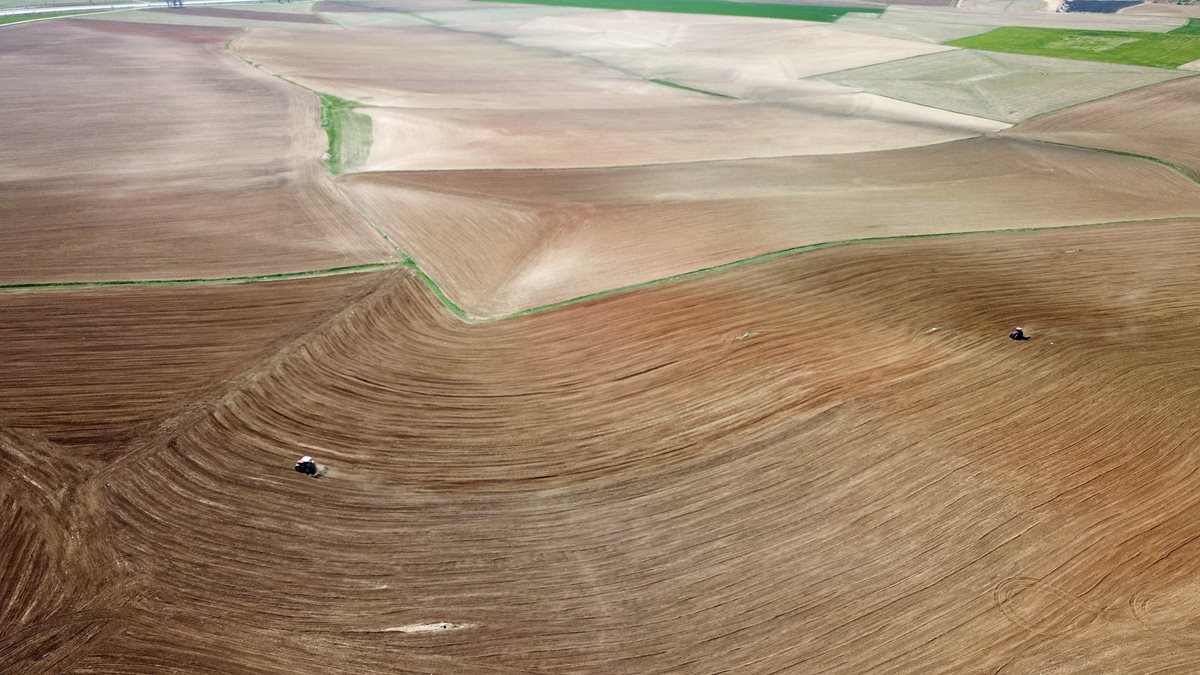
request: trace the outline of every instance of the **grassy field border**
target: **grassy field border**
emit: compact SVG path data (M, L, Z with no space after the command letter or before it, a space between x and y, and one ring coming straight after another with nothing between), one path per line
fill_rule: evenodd
M769 18L823 22L830 23L849 13L883 14L884 8L851 7L812 5L797 5L763 2L739 2L724 0L474 0L478 2L525 4L609 10L623 10Z

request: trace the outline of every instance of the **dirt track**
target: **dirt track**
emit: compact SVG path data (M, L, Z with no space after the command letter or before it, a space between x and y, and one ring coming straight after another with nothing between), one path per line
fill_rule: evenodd
M145 450L96 470L34 437L5 435L5 495L25 516L3 520L5 541L25 541L3 582L9 603L0 655L19 672L37 672L33 659L52 653L67 671L150 673L177 666L192 672L775 672L1091 672L1200 664L1189 597L1195 590L1200 485L1197 356L1200 223L1190 222L877 244L825 250L500 324L466 325L451 319L410 276L375 277L382 289L263 369L184 429L150 431L132 443ZM316 482L289 470L297 454L315 454L332 469ZM441 620L474 627L422 634L388 630ZM1003 338L1018 321L1035 336L1025 344ZM13 602L36 603L40 609L22 620Z

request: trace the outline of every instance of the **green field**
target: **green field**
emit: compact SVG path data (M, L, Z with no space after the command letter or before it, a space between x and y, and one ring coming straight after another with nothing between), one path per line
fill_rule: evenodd
M1185 25L1170 31L1171 34L1200 35L1200 19L1191 18Z
M1200 35L1173 33L1115 32L1107 31L1004 27L979 35L952 41L948 45L981 50L1167 68L1173 68L1200 59ZM1182 28L1193 27L1191 22Z
M486 0L490 2L507 2L511 3L618 10L628 10L773 18L810 21L831 22L850 12L880 14L884 10L880 8L835 7L811 5L796 5L716 0Z
M372 136L371 118L354 110L361 104L323 93L317 92L320 103L320 123L327 133L328 145L326 163L331 173L337 174L354 169L366 161L371 146Z

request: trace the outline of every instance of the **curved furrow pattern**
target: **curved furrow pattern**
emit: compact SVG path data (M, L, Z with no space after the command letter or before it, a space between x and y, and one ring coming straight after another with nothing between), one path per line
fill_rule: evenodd
M162 620L132 628L87 667L146 672L177 657L198 665L213 641L226 651L213 662L255 673L305 668L349 672L487 672L485 667L553 672L996 671L1070 670L1052 645L1088 652L1118 640L1138 663L1153 664L1152 648L1169 651L1180 635L1146 629L1150 608L1176 622L1189 616L1180 585L1192 569L1200 499L1198 326L1200 275L1189 253L1200 241L1200 227L1184 222L836 248L495 324L463 324L445 315L415 278L400 278L236 391L178 439L113 472L100 494L118 552L153 584L136 608ZM291 460L310 453L330 469L316 482L290 471ZM1035 337L1024 344L1003 337L1018 321ZM1176 651L1163 664L1200 664Z

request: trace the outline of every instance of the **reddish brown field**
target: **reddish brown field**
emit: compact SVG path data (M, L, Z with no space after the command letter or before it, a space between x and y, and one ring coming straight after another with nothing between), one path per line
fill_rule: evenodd
M358 174L342 178L348 194L466 310L480 316L494 316L794 247L850 239L1119 221L1200 214L1200 186L1165 167L1143 160L1008 139L987 138L913 149L858 154L567 171L452 171Z
M502 323L467 325L450 318L413 277L390 275L366 298L215 394L197 390L189 424L146 429L127 446L138 450L97 470L40 438L3 434L4 554L1 659L14 672L158 673L399 672L988 672L1023 673L1188 670L1200 662L1193 608L1200 562L1200 495L1198 358L1200 221L869 244L829 249ZM331 467L317 482L291 472L292 459L311 452ZM82 345L41 360L86 363ZM1021 322L1035 338L1018 344L1003 335ZM407 632L442 621L447 631Z
M1140 89L1037 118L1012 129L1009 133L1029 138L1111 149L1151 156L1176 163L1200 178L1200 136L1197 132L1196 102L1200 100L1200 77L1189 77Z
M1079 143L1156 156L1195 170L1194 79L1174 82L1038 119L1007 135L867 153L697 162L690 146L729 136L720 153L771 151L736 124L852 114L859 124L886 110L801 78L849 59L884 60L940 47L862 38L849 50L838 28L736 21L722 43L723 18L637 18L636 13L553 11L452 0L372 0L392 15L342 14L343 24L229 30L63 19L0 30L0 282L265 274L393 259L371 219L472 315L492 316L811 243L876 238L766 260L502 321L459 321L410 269L259 283L0 292L0 674L555 673L981 673L1015 675L1200 672L1200 184L1149 160L1040 142ZM325 146L315 97L267 72L390 109L393 136L375 146L378 172L329 177L319 158ZM740 122L727 100L652 83L656 62L750 96L805 98ZM150 20L240 22L247 10L153 13ZM637 116L679 113L680 139L639 141L672 128L665 116L636 137ZM939 134L985 133L907 113L905 105L885 109ZM292 472L293 460L310 453L328 469L318 481ZM466 26L402 28L413 10ZM579 130L593 142L568 169ZM249 67L226 48L229 43L264 66ZM1032 340L1004 337L1018 323Z
M297 281L197 287L135 287L108 289L0 293L0 364L0 426L19 429L88 457L112 458L130 441L204 393L220 389L229 378L280 349L364 293L374 278L369 273Z
M316 98L244 64L222 49L236 31L65 19L5 29L0 45L0 86L4 102L4 124L0 125L0 229L0 283L76 280L217 277L317 269L390 259L389 247L332 191L319 158L327 141L318 124Z

